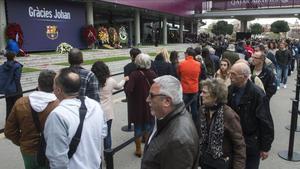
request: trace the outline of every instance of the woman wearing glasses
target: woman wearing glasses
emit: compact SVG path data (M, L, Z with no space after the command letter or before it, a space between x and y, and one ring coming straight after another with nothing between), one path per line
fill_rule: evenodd
M198 120L196 124L200 140L200 158L199 163L202 169L245 169L246 150L246 146L244 140L240 123L239 117L230 107L226 105L228 92L226 85L218 79L209 79L201 82L202 89L202 93L201 93L203 104L199 112L199 116Z

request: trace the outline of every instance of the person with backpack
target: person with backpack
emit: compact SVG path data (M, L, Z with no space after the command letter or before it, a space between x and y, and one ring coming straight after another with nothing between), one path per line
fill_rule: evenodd
M80 74L69 68L65 68L60 70L60 71L54 80L54 93L60 101L60 103L50 114L46 121L44 131L46 146L46 156L49 162L50 169L81 169L85 168L90 169L100 169L102 149L101 146L103 144L103 140L107 133L107 126L105 121L103 112L98 102L86 96L80 96Z
M51 111L60 103L53 93L53 80L56 74L54 71L48 70L44 70L40 72L38 79L38 91L32 92L29 96L25 96L19 99L14 106L6 122L4 133L7 138L12 141L15 145L20 146L21 153L24 161L25 169L43 169L47 167L38 165L37 158L37 154L39 150L39 144L41 140L41 136L40 134L43 129L46 120ZM37 111L39 117L39 121L41 129L37 129L32 114Z
M6 63L5 61L0 67L0 94L5 94L6 106L6 119L7 119L12 108L16 101L21 97L22 97L22 89L20 79L21 81L21 74L23 65L16 61L15 60L16 54L13 52L8 52L4 55L7 59Z

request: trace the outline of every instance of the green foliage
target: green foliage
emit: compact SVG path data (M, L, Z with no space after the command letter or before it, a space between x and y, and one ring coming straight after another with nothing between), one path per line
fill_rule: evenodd
M233 26L232 24L228 24L228 22L224 21L219 21L215 24L214 24L211 31L216 35L224 35L229 34L230 36L233 32Z
M250 25L250 29L251 33L257 35L263 33L264 30L263 29L262 25L258 23L257 23Z
M271 31L275 33L286 32L288 32L290 30L289 26L287 22L283 20L279 20L274 22L271 24Z
M28 73L40 71L40 69L33 68L29 67L23 67L22 69L22 73Z

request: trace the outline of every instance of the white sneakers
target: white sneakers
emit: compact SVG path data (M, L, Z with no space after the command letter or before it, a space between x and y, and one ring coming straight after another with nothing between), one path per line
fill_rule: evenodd
M287 85L285 84L284 83L283 88L287 88Z

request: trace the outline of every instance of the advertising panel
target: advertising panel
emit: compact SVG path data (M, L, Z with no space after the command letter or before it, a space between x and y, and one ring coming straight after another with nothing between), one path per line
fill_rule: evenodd
M61 1L55 0L50 1L29 0L24 1L16 0L6 0L7 10L7 19L8 23L18 23L21 27L23 31L24 37L24 41L23 48L27 51L36 51L55 50L60 43L65 42L73 46L73 47L82 48L87 46L82 42L81 37L81 29L86 23L85 7L82 3Z

